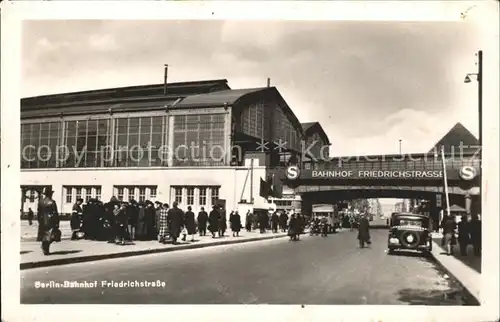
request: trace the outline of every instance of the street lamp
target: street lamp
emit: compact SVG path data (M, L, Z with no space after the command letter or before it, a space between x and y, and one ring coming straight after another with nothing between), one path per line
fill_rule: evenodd
M477 80L478 86L478 129L479 131L478 138L480 150L479 151L479 167L480 171L479 178L480 183L479 198L480 204L482 200L481 195L482 197L482 99L483 77L483 59L482 50L479 50L476 55L478 58L478 69L477 73L468 73L464 79L464 83L471 83L471 77L473 77Z
M402 139L399 139L399 154L401 155L402 152L401 147Z

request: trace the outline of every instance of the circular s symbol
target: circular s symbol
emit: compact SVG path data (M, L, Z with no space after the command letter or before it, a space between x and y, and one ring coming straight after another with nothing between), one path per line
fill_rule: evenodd
M464 180L471 180L475 178L477 173L475 168L471 166L463 166L459 171L459 176Z
M297 180L300 174L300 169L296 166L289 166L286 170L286 177L291 180Z

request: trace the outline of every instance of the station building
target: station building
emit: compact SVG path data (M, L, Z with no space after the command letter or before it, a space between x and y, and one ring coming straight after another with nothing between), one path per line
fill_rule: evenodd
M293 162L305 165L313 159L301 154L303 142L318 141L311 153L317 153L320 146L329 145L329 140L319 123L301 124L277 88L269 85L259 88L231 89L225 79L115 88L24 98L21 102L21 208L24 213L31 207L36 213L37 198L44 187L52 187L61 214L68 214L78 198L96 198L106 202L113 196L125 201L133 199L139 201L149 200L170 203L177 201L182 209L191 206L196 213L202 206L209 211L214 204L223 204L228 211L241 209L269 203L269 198L261 193L259 183L263 180L271 185L275 184L267 171ZM290 200L280 194L276 200Z

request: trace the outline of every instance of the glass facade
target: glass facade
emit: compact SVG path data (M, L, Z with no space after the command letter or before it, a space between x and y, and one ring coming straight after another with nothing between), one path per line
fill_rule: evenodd
M25 123L21 124L21 169L40 168L90 168L115 167L193 166L218 166L225 165L226 140L225 135L225 113L214 114L129 117L104 118L92 120L64 120L51 122ZM169 134L169 118L172 118L174 125ZM172 134L173 145L169 146L167 139Z
M53 168L57 167L58 159L62 159L56 155L56 150L60 144L62 123L58 121L55 122L50 122L26 124L21 124L21 168Z
M225 146L224 142L225 114L203 114L201 115L182 115L174 116L173 141L173 166L216 166L225 164Z

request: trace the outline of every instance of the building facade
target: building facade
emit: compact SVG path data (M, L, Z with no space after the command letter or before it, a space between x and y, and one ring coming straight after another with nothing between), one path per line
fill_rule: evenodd
M226 80L177 83L140 86L25 98L21 100L21 209L26 212L29 207L35 210L39 193L46 185L52 188L61 213L70 213L72 205L79 197L85 200L96 198L106 202L113 196L121 200L176 202L183 208L191 205L193 210L208 209L220 201L224 201L227 210L236 210L242 204L268 203L259 194L259 180L267 178L267 168L278 166L293 155L300 162L301 141L304 137L303 128L286 102L275 87L231 90Z

